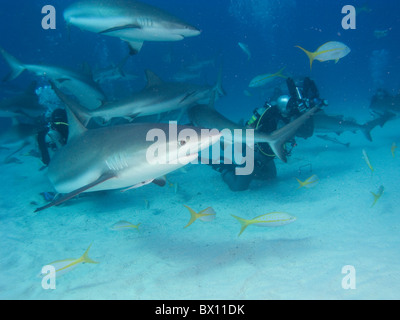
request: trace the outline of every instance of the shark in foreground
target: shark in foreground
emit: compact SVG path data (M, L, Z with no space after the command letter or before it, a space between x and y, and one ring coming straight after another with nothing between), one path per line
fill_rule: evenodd
M221 134L214 132L206 134L199 129L181 126L177 126L177 137L169 133L169 124L132 124L87 130L74 115L69 107L76 102L68 97L53 85L53 89L62 101L66 104L69 123L69 133L68 143L55 154L48 168L48 176L56 191L63 195L48 205L37 209L36 212L58 205L84 192L120 189L130 189L140 187L153 182L157 183L157 178L176 170L197 159L200 151L219 141ZM154 145L154 141L147 141L147 134L154 129L160 129L167 136L165 141L160 143L160 150L165 150L167 162L163 163L156 163L148 161L147 154L150 147ZM190 136L181 141L178 134L187 128L193 130L200 139L190 139ZM185 152L179 152L184 148Z
M276 156L284 162L287 162L286 152L285 152L284 147L285 143L292 139L296 133L307 121L311 117L320 109L316 107L311 109L307 112L292 122L270 134L263 133L259 131L254 131L254 143L268 143ZM247 128L239 125L228 119L214 109L213 98L209 105L197 105L194 107L189 109L188 114L190 121L196 126L216 129L221 131L225 129L234 130L241 130L244 135ZM244 136L242 138L242 142L246 141Z
M43 76L54 82L57 88L67 91L75 96L83 106L92 109L99 107L106 98L100 89L91 77L69 70L59 67L53 66L26 64L22 63L3 49L0 47L0 53L4 58L12 70L3 81L10 81L15 79L26 70L38 76Z
M67 8L64 13L64 18L69 25L73 25L83 30L119 38L129 43L131 50L131 54L137 54L142 48L144 41L180 41L187 37L198 36L201 32L196 28L174 16L162 10L150 5L136 1L128 0L99 0L97 1L78 1Z
M87 126L92 118L98 118L104 120L101 122L106 123L115 118L124 118L133 119L137 117L141 117L160 114L173 111L181 111L182 114L188 108L204 100L209 101L212 95L216 90L219 95L225 95L224 91L221 85L221 76L218 77L218 81L215 87L209 86L204 86L182 82L165 82L150 70L146 70L147 86L141 91L126 99L119 101L106 103L98 109L90 110L74 105L70 107L84 126Z

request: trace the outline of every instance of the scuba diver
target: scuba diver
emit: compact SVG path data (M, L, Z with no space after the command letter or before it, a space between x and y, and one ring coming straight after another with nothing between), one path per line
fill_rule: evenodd
M39 131L37 136L37 140L41 156L42 161L45 166L48 166L51 160L49 150L55 151L65 145L67 141L68 137L68 127L66 111L63 109L55 109L49 117L45 117L45 124L43 130Z
M389 112L393 112L397 114L400 113L400 94L394 95L392 95L387 91L381 88L377 90L377 91L374 95L371 100L370 108L373 112L378 114L380 115L385 114Z
M278 97L275 102L270 100L265 103L264 107L254 110L253 116L247 123L247 127L253 129L269 134L273 132L297 118L315 106L327 106L327 101L320 99L319 92L314 82L309 78L304 79L302 87L297 87L293 79L289 78L287 83L289 94ZM274 161L275 156L268 143L259 143L255 145L254 160L254 172L250 175L236 175L235 170L239 166L235 164L228 165L224 164L216 165L212 165L212 168L220 172L224 181L232 191L243 191L248 189L250 184L253 179L261 180L265 181L275 179L277 175L276 165ZM307 139L313 135L314 131L314 122L312 117L297 132L296 137ZM289 144L286 149L287 156L290 156L296 144L295 138Z

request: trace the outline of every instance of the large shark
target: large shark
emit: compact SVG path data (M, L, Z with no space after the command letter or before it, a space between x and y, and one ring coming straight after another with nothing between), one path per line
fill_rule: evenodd
M11 68L11 72L6 77L3 81L10 81L15 79L26 70L33 73L38 76L43 76L54 82L58 88L68 91L76 97L82 105L90 109L93 109L99 107L105 99L105 97L101 90L93 80L88 76L66 69L60 67L43 65L23 64L10 54L0 47L0 53L4 58Z
M181 126L177 126L177 136L170 134L170 128L168 124L131 124L87 130L74 115L70 106L76 103L55 87L55 92L66 105L69 124L69 134L68 143L56 153L49 165L48 176L56 191L63 195L48 205L36 210L40 211L62 203L84 192L130 188L134 188L146 185L198 158L198 152L217 142L222 134L211 131L207 134L199 129ZM148 150L155 143L147 140L147 134L153 129L160 129L166 136L166 141L159 142L161 151L163 146L168 160L164 163L155 163L147 160ZM189 128L198 135L199 139L188 139L180 140L179 133ZM191 152L183 153L180 148Z
M287 162L286 153L284 149L284 144L294 137L296 133L306 122L310 118L320 109L315 107L304 114L289 124L281 128L270 134L268 134L258 131L254 131L254 143L268 143L276 156L284 162ZM196 105L188 110L188 116L193 125L208 128L217 129L221 131L227 129L232 131L241 129L243 134L241 143L246 141L245 133L248 128L239 125L228 119L217 111L214 107L213 99L211 99L210 105Z
M74 112L81 122L86 126L92 118L102 118L103 122L107 122L114 118L134 118L160 114L168 112L180 110L181 114L189 107L193 106L202 101L209 101L212 94L216 91L220 94L225 94L220 83L220 76L216 86L203 86L189 83L169 82L165 82L152 72L148 70L146 71L147 81L147 86L141 91L128 98L121 101L107 103L95 110L87 110L76 105L72 106Z
M31 118L35 118L41 116L45 111L47 109L40 105L38 97L35 92L36 88L36 82L32 82L28 89L24 93L16 95L12 97L3 99L0 103L0 117L14 117L21 116Z
M199 30L176 17L162 10L147 4L136 1L128 0L100 0L96 1L78 1L67 8L64 13L64 17L67 23L78 27L83 30L119 38L129 43L131 50L131 54L136 54L141 50L144 41L177 41L182 40L186 37L192 37L200 34Z

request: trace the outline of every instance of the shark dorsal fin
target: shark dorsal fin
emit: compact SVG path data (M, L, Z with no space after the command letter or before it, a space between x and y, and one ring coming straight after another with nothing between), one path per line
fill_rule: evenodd
M80 136L87 131L87 130L77 117L72 111L70 107L66 104L66 109L69 127L68 140L68 141L72 140L72 139Z
M146 70L145 72L147 80L147 88L162 84L163 82L164 81L153 72L150 70Z
M65 105L66 110L67 114L69 129L68 137L68 141L69 141L84 134L87 130L77 117L72 110L72 109L77 108L73 105L78 103L71 99L60 90L57 88L55 84L51 80L50 84L51 84L52 88L58 97Z

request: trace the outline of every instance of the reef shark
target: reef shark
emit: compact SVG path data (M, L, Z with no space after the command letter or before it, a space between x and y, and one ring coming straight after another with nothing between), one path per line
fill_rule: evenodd
M40 105L38 97L35 92L36 86L36 82L32 82L28 89L24 93L16 95L12 97L3 99L0 103L0 117L15 117L22 116L30 118L35 118L39 116L47 109Z
M315 114L320 109L317 107L311 109L307 112L292 122L270 134L268 134L255 130L254 133L254 143L268 143L276 156L281 160L286 163L287 159L286 153L284 149L284 144L294 137L297 131L305 124L307 120ZM188 115L190 120L193 125L207 128L216 129L221 131L227 129L232 131L237 130L242 130L243 135L242 138L242 144L246 141L245 135L247 128L233 122L215 110L213 98L209 105L196 105L188 110Z
M84 192L142 187L169 173L182 167L198 158L198 152L217 142L222 134L214 132L204 133L198 128L192 128L185 126L177 126L177 133L191 128L201 139L188 139L182 140L169 133L169 124L155 124L141 123L99 128L90 130L86 129L75 116L70 108L75 102L54 86L54 90L58 96L66 105L69 124L69 135L67 144L56 153L50 163L48 170L49 179L58 193L65 194L48 205L36 210L40 211L62 203ZM160 143L160 151L164 145L168 160L164 163L153 163L147 159L148 149L155 143L147 140L147 134L153 129L160 129L166 136L166 140ZM180 152L183 147L191 152L184 153Z
M208 101L215 90L223 96L224 92L220 83L220 75L216 87L208 86L204 86L182 82L165 82L150 70L146 70L147 86L141 91L128 98L121 101L107 103L95 110L87 110L76 105L70 106L78 118L86 127L92 118L102 118L103 122L107 122L114 118L130 118L130 119L152 115L156 115L168 112L180 110L182 114L187 108L195 105L204 100Z
M26 70L33 73L38 76L43 76L54 82L58 88L69 92L77 98L81 104L90 109L93 109L99 107L105 99L105 97L101 90L93 80L89 76L66 69L60 67L43 65L23 64L10 54L0 47L0 53L4 58L11 68L11 72L6 77L3 81L10 81L15 79Z
M150 5L136 1L128 0L100 0L98 1L78 1L67 8L64 13L64 18L69 25L73 25L83 30L119 38L129 43L131 50L131 54L137 54L142 48L144 41L178 41L182 40L186 37L198 36L201 32L196 28L174 16L160 9Z
M368 141L372 142L371 132L375 127L379 126L383 127L385 123L395 116L390 113L386 113L383 115L362 125L351 119L346 119L341 115L329 115L323 112L319 112L314 118L315 132L320 133L336 133L338 136L345 132L350 132L355 133L360 130Z

